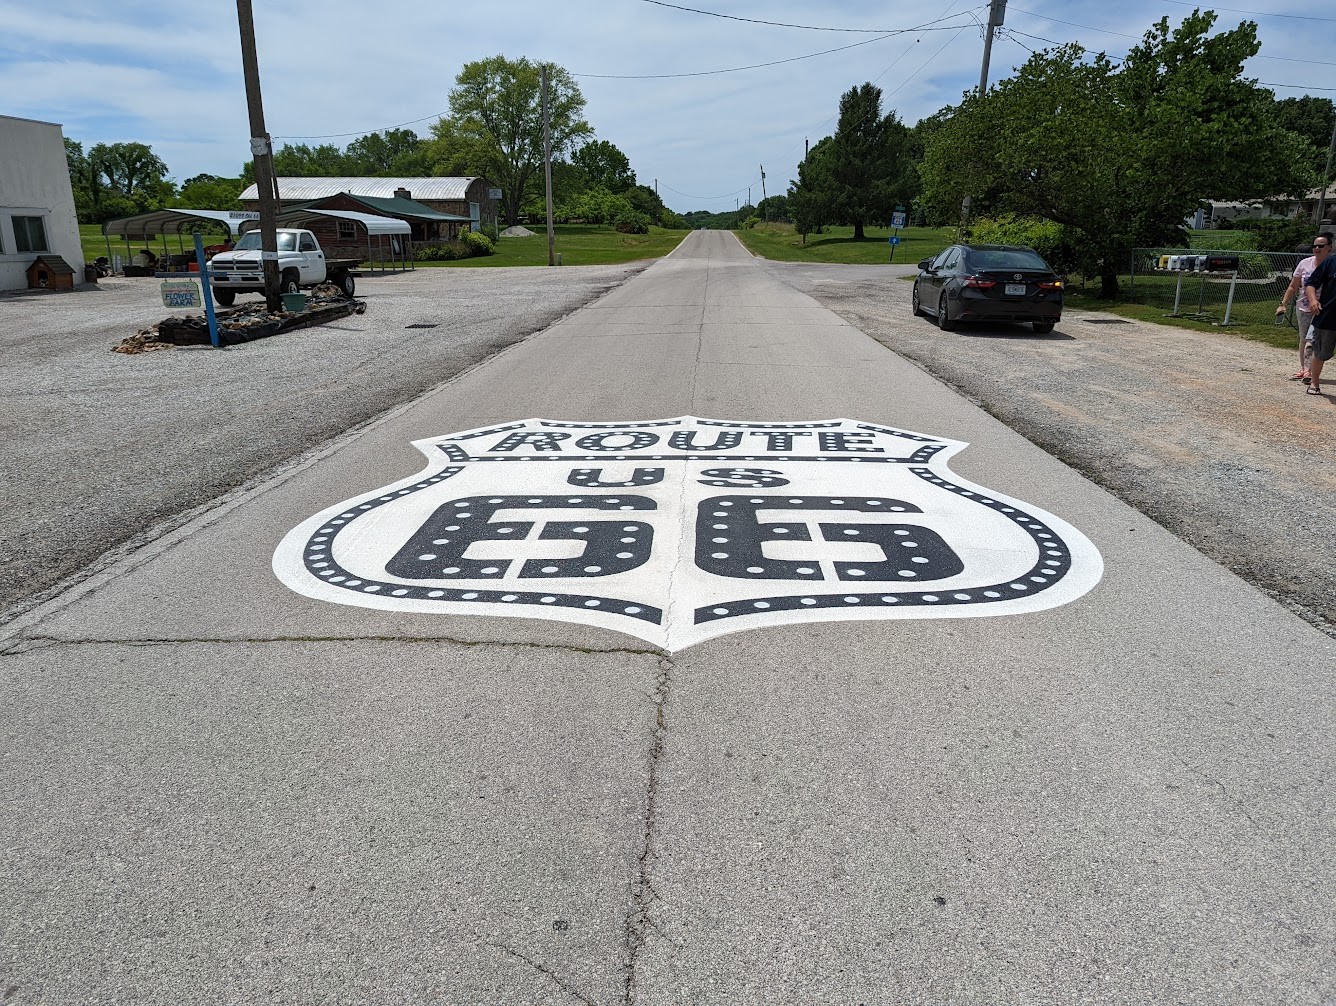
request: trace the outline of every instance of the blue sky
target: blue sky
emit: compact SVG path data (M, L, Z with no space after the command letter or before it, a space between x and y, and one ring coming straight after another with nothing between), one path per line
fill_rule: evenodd
M983 44L977 18L987 9L982 0L880 0L681 0L679 7L806 27L780 27L695 13L647 0L509 0L504 4L429 3L424 0L254 0L267 127L275 137L317 137L299 142L345 144L357 134L430 117L409 127L425 135L431 118L448 109L448 93L462 63L497 53L558 63L577 76L596 134L626 151L641 183L654 184L671 208L723 210L761 195L761 165L770 194L785 191L805 147L832 131L839 95L868 79L884 89L885 103L910 124L977 86ZM235 176L247 155L248 124L241 73L235 4L227 0L197 0L188 4L72 0L43 10L26 0L0 0L0 114L60 122L66 136L86 144L132 140L150 143L178 181L201 171ZM990 79L996 81L1049 42L1075 41L1119 56L1163 15L1176 24L1193 6L1173 0L1009 0L1004 37L994 43ZM1256 20L1263 50L1245 67L1249 76L1276 87L1278 96L1336 96L1336 9L1289 0L1235 0L1235 10L1218 9L1217 30ZM767 64L734 72L705 72ZM872 33L813 29L870 29Z

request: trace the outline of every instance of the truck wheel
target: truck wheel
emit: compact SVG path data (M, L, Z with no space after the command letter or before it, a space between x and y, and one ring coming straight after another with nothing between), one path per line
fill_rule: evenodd
M215 301L219 306L226 307L230 307L234 304L236 296L236 291L232 289L222 289L214 287L212 291L213 297Z
M333 283L340 289L346 298L351 299L354 297L356 287L354 277L349 273L345 271L339 271L332 279Z
M295 293L299 291L299 274L295 271L291 270L287 270L281 276L279 289L281 294Z

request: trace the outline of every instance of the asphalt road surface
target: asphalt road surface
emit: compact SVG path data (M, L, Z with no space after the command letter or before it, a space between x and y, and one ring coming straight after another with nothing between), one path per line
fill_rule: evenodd
M0 888L7 893L0 947L0 985L7 1002L710 1003L1328 1003L1336 999L1332 639L749 258L730 234L703 233L599 300L443 385L233 494L10 623L0 657Z

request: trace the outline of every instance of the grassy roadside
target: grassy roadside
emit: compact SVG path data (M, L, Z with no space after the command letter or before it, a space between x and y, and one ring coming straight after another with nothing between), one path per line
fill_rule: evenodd
M623 234L605 226L581 225L556 225L554 229L554 251L561 256L562 265L585 265L616 264L661 257L674 249L689 232L651 227L649 233L643 235ZM533 237L501 237L494 255L447 262L416 262L418 268L464 268L548 265L546 231L538 227Z
M885 227L865 227L865 240L853 240L853 227L833 226L824 228L824 234L808 234L805 244L791 224L761 223L752 228L734 232L745 247L755 255L773 260L855 264L886 264L892 260L888 239L893 232ZM954 227L938 228L905 228L898 231L901 242L895 249L893 261L897 264L912 264L924 258L934 256L954 240L956 232Z

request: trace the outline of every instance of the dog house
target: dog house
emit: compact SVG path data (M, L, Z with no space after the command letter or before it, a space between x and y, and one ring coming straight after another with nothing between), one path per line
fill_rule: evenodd
M40 289L73 290L75 281L75 271L62 257L54 255L43 255L37 257L26 271L28 289Z

